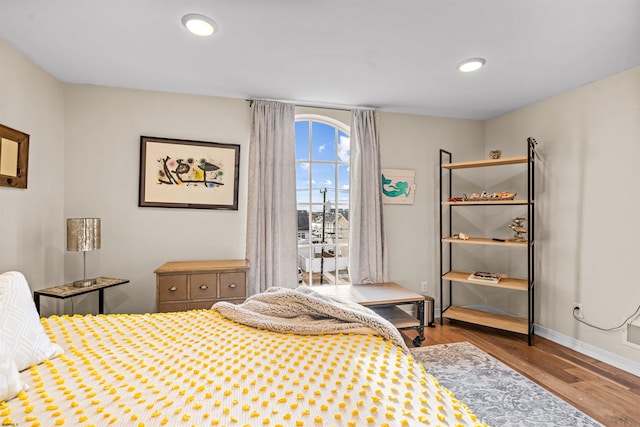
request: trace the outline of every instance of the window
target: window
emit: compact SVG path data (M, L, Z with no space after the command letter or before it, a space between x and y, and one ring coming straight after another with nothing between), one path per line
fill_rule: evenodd
M298 254L299 282L309 285L328 284L348 284L349 228L349 167L350 145L349 128L342 123L328 117L313 115L297 115L295 126L296 148L296 182L298 230Z

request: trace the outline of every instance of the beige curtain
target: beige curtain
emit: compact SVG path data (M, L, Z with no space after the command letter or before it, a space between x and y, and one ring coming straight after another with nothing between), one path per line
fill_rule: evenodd
M295 177L295 105L272 101L254 100L251 106L252 127L250 141L247 219L246 256L250 263L248 295L253 295L274 286L297 288L297 227Z
M383 226L383 219L379 139L377 127L377 115L375 111L369 110L352 110L350 138L351 149L350 160L350 198L349 219L350 223L349 234L349 271L351 283L357 284L368 283L378 283L387 281L387 260L386 245Z

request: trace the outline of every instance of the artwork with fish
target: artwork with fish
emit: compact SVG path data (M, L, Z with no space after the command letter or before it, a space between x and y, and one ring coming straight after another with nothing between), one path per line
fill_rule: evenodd
M382 169L381 173L382 193L383 204L413 204L414 200L414 194L416 189L415 178L415 170L403 169Z

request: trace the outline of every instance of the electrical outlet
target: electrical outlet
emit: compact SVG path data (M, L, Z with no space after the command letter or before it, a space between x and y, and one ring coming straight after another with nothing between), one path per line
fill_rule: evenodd
M421 292L425 292L424 293L428 292L428 283L427 281L423 281L422 283L421 281Z
M583 319L584 317L582 304L580 303L574 303L572 307L572 312L574 317L578 319Z

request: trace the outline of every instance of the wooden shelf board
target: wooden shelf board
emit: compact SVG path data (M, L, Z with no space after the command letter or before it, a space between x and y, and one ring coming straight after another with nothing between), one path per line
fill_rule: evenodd
M518 242L506 240L502 242L493 240L491 238L477 237L471 237L467 240L463 240L450 237L446 237L442 239L443 242L452 243L466 244L487 245L501 246L520 247L527 247L527 241Z
M467 322L523 334L528 334L528 323L526 318L522 318L472 309L456 306L452 306L443 313L445 318L455 320Z
M502 278L499 282L495 283L474 281L467 279L471 272L450 271L442 276L444 280L448 280L458 282L468 283L476 285L485 286L522 291L528 291L528 284L527 280L508 277Z
M442 205L502 205L525 205L529 203L528 200L518 199L516 200L499 200L493 201L489 200L481 201L460 201L458 202L442 201ZM534 203L534 201L531 202Z
M484 167L526 163L528 162L527 156L516 157L495 159L488 159L476 161L470 161L442 164L441 167L448 169L458 169L471 168Z
M420 326L419 320L412 316L408 313L396 306L390 306L388 307L373 307L372 310L391 323L398 329L409 328Z

